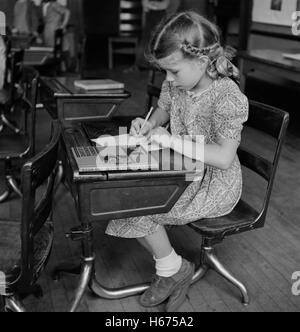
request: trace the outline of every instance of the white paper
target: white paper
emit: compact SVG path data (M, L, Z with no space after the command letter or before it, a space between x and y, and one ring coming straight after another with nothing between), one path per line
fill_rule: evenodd
M91 140L100 146L106 147L110 146L115 148L117 146L122 147L134 148L138 146L141 146L146 152L155 151L162 149L158 144L154 144L149 142L146 137L142 136L135 136L127 134L122 134L124 135L114 136L100 136L99 138Z

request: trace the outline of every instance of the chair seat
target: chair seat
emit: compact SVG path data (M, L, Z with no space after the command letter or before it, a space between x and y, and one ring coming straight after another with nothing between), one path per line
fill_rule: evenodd
M21 260L21 237L20 233L21 229L19 221L0 221L0 249L1 247L0 256L0 295L5 295L4 292L7 291L9 285L18 279L20 269L18 267ZM53 240L53 227L52 222L48 222L43 227L36 238L35 243L34 266L35 271L39 272L40 268L44 263L47 258L52 246Z
M258 217L259 213L249 205L242 200L241 199L232 212L228 215L216 218L212 218L202 219L198 221L192 223L188 225L199 233L205 236L211 237L215 237L225 232L229 232L234 231L239 228L250 226L256 219Z
M3 106L7 104L9 100L9 92L7 90L3 89L1 90L0 91L0 105Z
M0 160L7 159L18 158L28 149L29 143L29 139L27 136L15 134L5 134L0 136Z

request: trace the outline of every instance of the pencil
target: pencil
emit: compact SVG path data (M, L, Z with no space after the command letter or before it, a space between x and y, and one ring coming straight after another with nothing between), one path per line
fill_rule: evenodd
M139 132L141 132L144 127L146 123L149 119L154 109L154 107L151 107L151 108L148 113L142 126Z

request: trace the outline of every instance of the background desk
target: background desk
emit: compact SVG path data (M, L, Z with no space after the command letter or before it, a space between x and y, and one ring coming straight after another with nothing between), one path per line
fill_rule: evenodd
M295 61L284 58L282 54L285 53L296 53L298 52L284 51L273 50L265 49L259 49L261 50L256 50L239 52L238 56L241 75L241 82L240 86L242 91L245 92L246 83L247 75L251 72L258 70L273 75L278 75L285 79L292 80L300 84L300 62ZM300 53L300 50L297 51Z
M120 93L95 91L93 92L89 92L79 89L74 86L74 81L79 79L72 77L60 77L56 78L44 77L40 77L40 100L53 119L58 119L65 125L71 126L75 123L85 121L106 121L111 119L116 112L120 104L126 99L130 97L130 93L125 91Z

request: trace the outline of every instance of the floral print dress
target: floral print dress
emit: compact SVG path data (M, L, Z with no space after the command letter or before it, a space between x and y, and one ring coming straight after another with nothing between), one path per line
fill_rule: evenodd
M199 94L195 94L175 87L169 82L165 81L162 86L162 91L157 105L170 114L171 133L175 135L204 135L206 144L217 142L219 138L232 139L240 142L243 123L247 121L249 108L246 96L242 94L238 86L230 78L220 78L212 83L207 89ZM230 168L225 171L208 165L201 181L192 182L168 213L115 220L110 221L106 230L107 234L114 236L126 238L138 238L147 236L155 233L160 225L184 225L205 218L213 218L229 214L239 201L242 191L242 176L240 163L237 155Z

